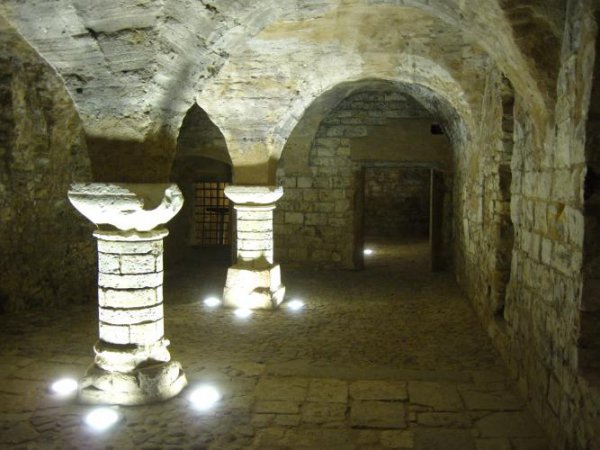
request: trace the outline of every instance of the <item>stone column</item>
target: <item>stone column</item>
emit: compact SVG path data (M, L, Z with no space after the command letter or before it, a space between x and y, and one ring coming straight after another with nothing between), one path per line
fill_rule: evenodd
M273 249L273 212L277 200L283 195L282 187L260 186L227 186L224 194L233 202L237 215L237 259L232 267L228 269L226 285L224 291L224 305L232 307L254 309L262 308L267 309L277 307L283 300L286 288L281 284L280 265L274 264Z
M173 217L182 206L183 198L176 185L158 184L93 184L75 184L69 192L69 199L78 210L101 228L94 233L98 244L99 340L94 347L95 359L80 384L79 397L82 402L133 405L165 400L178 394L188 382L179 363L171 360L168 348L169 342L164 336L163 293L163 239L169 232L161 226Z

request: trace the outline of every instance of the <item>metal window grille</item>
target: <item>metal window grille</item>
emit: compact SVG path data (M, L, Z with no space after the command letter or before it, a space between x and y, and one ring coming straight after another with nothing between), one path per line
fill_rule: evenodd
M229 200L224 194L225 182L197 182L195 185L195 203L194 207L195 235L195 245L229 245L230 241L230 205Z

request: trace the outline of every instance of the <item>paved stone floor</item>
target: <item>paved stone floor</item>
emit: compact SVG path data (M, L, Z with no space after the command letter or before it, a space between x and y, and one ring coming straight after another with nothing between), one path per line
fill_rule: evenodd
M426 450L548 450L542 431L525 408L494 349L449 273L428 274L426 243L388 244L373 242L374 255L368 259L364 272L283 271L288 290L287 299L302 298L307 306L297 313L284 307L277 311L261 311L244 320L236 318L230 310L206 308L201 301L207 294L218 294L224 283L226 261L205 250L169 272L165 283L167 337L171 340L173 357L182 363L191 385L181 396L165 403L141 407L120 407L121 421L109 431L96 434L85 427L81 418L91 407L56 398L48 392L48 383L62 375L80 376L91 361L93 344L96 338L96 313L93 305L34 311L0 318L0 448L119 449L359 449L408 448ZM218 406L206 413L191 409L186 396L198 383L211 383L223 393ZM207 257L218 263L207 267Z

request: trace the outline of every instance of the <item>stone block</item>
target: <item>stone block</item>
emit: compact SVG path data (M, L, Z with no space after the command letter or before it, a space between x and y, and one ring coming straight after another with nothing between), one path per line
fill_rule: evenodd
M323 449L350 449L354 447L354 435L351 430L345 429L309 428L294 428L287 431L284 438L280 442L278 447L270 446L260 448L268 448Z
M265 231L261 232L253 231L242 231L238 229L237 232L238 241L241 240L273 240L273 231Z
M154 241L111 241L99 239L97 240L98 247L98 251L102 253L117 254L144 254L148 253L159 254L163 252L163 239Z
M150 273L156 271L156 257L152 254L145 254L141 255L120 255L120 268L122 274L133 274Z
M335 210L335 203L331 202L320 202L314 205L314 207L315 211L320 213L333 214Z
M238 259L245 262L252 261L260 261L264 260L270 263L273 261L273 252L271 249L265 250L249 250L238 248Z
M134 289L155 288L163 285L163 271L145 274L138 274L120 275L99 273L98 280L98 284L101 288L124 289Z
M314 402L321 402L346 403L348 398L348 386L346 382L341 380L327 379L313 379L310 383L308 393L307 400Z
M102 307L99 308L99 320L105 323L117 325L137 324L145 322L153 322L163 318L163 304L157 305L145 308L123 309L104 308Z
M296 177L290 176L284 176L283 179L283 186L286 188L295 188L297 185L297 181ZM286 189L286 193L287 195L287 191Z
M291 414L288 413L284 414L276 414L272 423L277 426L291 427L295 427L299 425L301 421L301 417L300 414Z
M119 326L110 324L105 324L101 322L99 324L99 338L105 342L116 344L130 344L129 333L129 327L126 325Z
M328 221L328 218L326 214L322 213L306 213L305 225L311 226L316 225L326 225Z
M297 248L292 248L288 249L288 256L291 260L296 261L305 261L308 259L308 255L307 248L305 247L299 247Z
M381 432L380 439L381 445L386 448L391 448L410 449L414 448L414 435L413 431L409 430L387 430Z
M313 182L312 177L298 177L298 181L297 182L298 188L306 189L307 188L311 188L313 184Z
M455 386L435 382L417 381L411 381L408 385L409 398L411 403L430 407L437 411L458 411L463 409L463 405Z
M164 321L162 318L154 322L151 322L129 325L130 333L130 343L141 345L145 345L153 343L163 338L164 334Z
M107 289L100 289L98 291L99 307L124 308L138 308L155 305L162 302L162 290L153 288L145 289L119 290Z
M240 207L236 207L237 222L250 221L267 221L271 222L273 214L273 209L268 207L261 208L261 207L246 208Z
M471 426L471 422L467 415L461 412L419 412L417 415L417 423L421 426L441 428L467 428Z
M407 387L406 382L371 380L363 380L350 383L349 388L349 393L350 397L356 400L375 400L398 401L403 401L408 399Z
M320 192L316 189L308 189L303 192L303 200L306 202L316 202L318 199L318 192Z
M285 215L285 223L288 224L296 224L300 225L304 223L304 215L303 213L295 212L286 212Z
M295 401L283 400L258 400L254 408L254 413L266 414L264 413L273 414L299 414L299 403Z
M407 427L406 418L406 413L405 404L400 402L364 401L356 401L351 405L350 420L353 427L383 428L398 429Z
M273 227L271 220L251 220L239 221L238 219L237 224L237 232L248 232L259 233L268 232L272 231Z
M239 251L247 251L245 250L254 251L259 251L264 252L272 250L273 241L270 239L255 240L251 239L238 239L237 243Z
M327 402L329 403L317 402L306 402L302 408L302 420L304 423L315 424L323 424L340 423L344 422L347 406L345 403L335 403Z
M102 273L109 274L120 274L120 262L119 255L113 254L98 253L98 271Z
M257 400L280 400L294 401L299 403L305 400L308 390L309 380L305 378L285 377L261 378L256 388L255 393Z

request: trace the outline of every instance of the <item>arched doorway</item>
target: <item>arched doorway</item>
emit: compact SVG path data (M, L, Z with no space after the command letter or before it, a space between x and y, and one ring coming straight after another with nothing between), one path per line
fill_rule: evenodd
M427 89L416 85L403 85L381 80L364 80L338 86L317 99L307 110L288 140L279 163L278 183L284 187L286 194L279 204L275 215L276 247L280 260L286 264L348 269L362 269L364 265L398 263L398 245L421 240L411 248L420 250L420 266L409 260L405 267L412 271L418 266L426 271L451 266L453 160L452 143L448 136L454 125L444 102ZM370 248L374 244L381 246L375 254L368 255Z
M184 194L185 202L181 211L170 224L171 231L166 248L166 258L172 263L194 257L195 249L201 247L212 255L225 260L230 256L231 238L231 209L229 203L223 192L225 185L231 181L231 163L224 137L203 109L195 103L189 110L183 121L177 143L177 151L171 171L171 181L176 182Z

